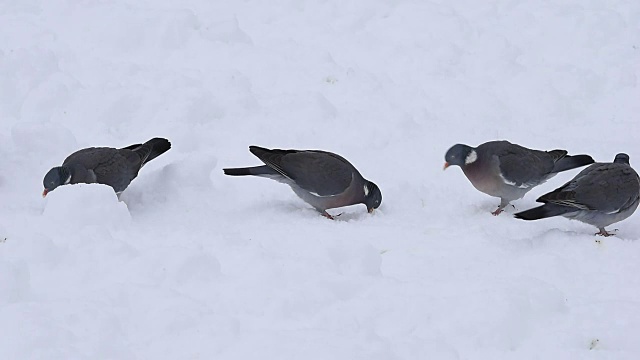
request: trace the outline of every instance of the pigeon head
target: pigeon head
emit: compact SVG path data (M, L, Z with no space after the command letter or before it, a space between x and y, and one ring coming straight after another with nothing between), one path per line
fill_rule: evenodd
M382 195L380 190L376 184L372 182L367 181L364 186L364 194L365 196L364 203L367 207L369 213L374 212L372 211L380 206L382 199Z
M462 144L456 144L448 150L445 156L445 160L444 169L445 169L452 165L463 166L471 163L475 161L477 157L476 151L472 147Z
M44 189L42 196L45 197L48 193L52 191L56 188L61 185L69 184L71 180L71 174L68 168L63 166L52 168L45 176L43 181Z
M618 163L629 164L629 155L624 153L620 153L615 156L614 163Z

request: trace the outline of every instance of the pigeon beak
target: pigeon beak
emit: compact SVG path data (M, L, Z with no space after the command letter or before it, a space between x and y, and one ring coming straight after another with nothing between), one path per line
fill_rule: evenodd
M374 212L375 209L373 208L368 208L368 213L370 213L370 214Z
M445 162L443 168L443 170L445 170L451 165L447 162Z
M43 194L42 192L42 197L45 198L49 191L50 190L44 189Z

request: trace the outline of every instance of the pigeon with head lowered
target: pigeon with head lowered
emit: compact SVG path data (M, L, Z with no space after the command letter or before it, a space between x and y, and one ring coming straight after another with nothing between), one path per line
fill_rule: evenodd
M588 155L581 155L569 156L565 150L542 151L529 149L506 141L492 141L480 145L475 148L461 144L456 144L446 152L444 169L452 165L458 165L475 188L487 194L501 199L498 209L491 214L498 216L510 202L521 198L534 187L541 184L559 172L590 164L595 161Z
M45 176L43 182L44 188L43 197L61 185L83 183L97 183L111 186L118 195L125 190L133 179L137 176L140 169L147 163L171 148L170 142L163 138L154 138L142 144L135 144L121 149L102 147L81 149L68 156L61 166L52 168Z
M266 165L253 167L224 169L225 175L240 176L250 175L270 178L289 185L298 196L312 206L324 216L333 219L325 210L329 209L363 203L370 213L381 205L382 194L376 184L363 178L356 168L344 158L336 154L318 150L295 150L267 149L256 146L250 146L250 151Z
M606 231L605 227L625 219L632 215L640 203L640 179L638 175L629 164L629 155L621 153L616 155L613 163L597 163L590 166L579 173L569 182L554 191L540 197L537 201L545 204L541 206L515 214L516 219L533 220L557 216L562 216L581 221L595 226L600 230L596 235L608 236L613 235Z

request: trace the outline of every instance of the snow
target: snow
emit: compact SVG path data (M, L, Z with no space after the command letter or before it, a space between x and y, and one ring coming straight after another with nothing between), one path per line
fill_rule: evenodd
M636 215L611 227L619 229L616 237L596 238L592 226L561 218L529 222L514 220L512 213L534 206L536 198L569 180L578 170L565 172L533 190L498 217L490 216L500 201L475 190L457 167L442 172L445 151L456 142L474 145L498 138L540 149L564 148L573 154L588 153L599 161L612 161L617 152L628 152L632 165L639 161L640 1L411 1L288 1L116 0L107 2L25 0L0 2L0 349L0 359L635 359L640 355L637 333L640 329L640 224ZM266 179L225 177L221 168L260 164L247 148L252 144L268 147L330 150L347 158L383 191L383 205L370 216L363 205L329 211L343 214L334 222L321 217L286 186ZM173 148L147 165L118 200L110 189L97 185L62 186L42 200L42 177L74 150L91 146L124 147L158 136L170 138Z

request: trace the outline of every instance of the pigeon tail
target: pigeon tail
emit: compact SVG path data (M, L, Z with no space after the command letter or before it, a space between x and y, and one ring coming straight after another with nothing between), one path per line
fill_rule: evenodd
M513 217L524 220L534 220L562 215L573 212L578 211L579 209L553 204L547 204L531 209L517 213Z
M297 153L300 151L296 150L273 149L263 148L252 144L249 148L250 152L260 159L262 160L271 156L283 156L288 154Z
M223 169L224 174L232 176L244 176L251 175L255 176L274 175L278 175L280 174L268 166L264 165L262 166L251 167L241 168L229 168Z
M594 163L594 161L592 157L588 155L577 155L571 156L567 155L556 162L552 171L554 173L556 173L576 168L580 167Z
M142 144L136 144L125 147L124 149L130 150L136 152L142 160L142 166L167 151L171 148L171 143L167 139L161 138L154 138Z
M131 150L133 151L142 146L142 144L135 144L125 147L121 148L121 150Z

